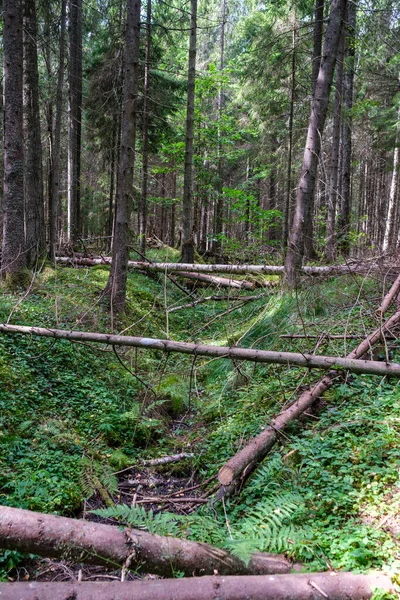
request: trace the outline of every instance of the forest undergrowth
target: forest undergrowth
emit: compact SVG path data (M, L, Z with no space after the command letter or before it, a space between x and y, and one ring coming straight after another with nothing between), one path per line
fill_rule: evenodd
M171 534L228 548L246 561L253 551L285 552L315 572L326 569L367 570L373 568L397 569L400 559L400 385L396 379L357 375L343 377L300 422L291 425L267 459L258 468L237 496L220 503L195 504L189 509L174 510L172 503L132 504L132 495L141 500L140 488L132 484L131 495L121 492L120 478L139 473L142 460L181 452L194 453L193 457L169 467L142 470L148 478L184 481L194 487L215 475L220 467L252 436L256 434L309 383L318 379L320 372L282 366L249 364L133 349L110 349L47 339L1 335L0 344L0 504L50 513L91 518L90 508L107 508L102 514L162 534ZM161 274L153 277L131 272L128 279L128 306L122 323L113 319L100 297L108 276L107 267L53 269L47 266L36 277L28 294L3 292L0 301L0 322L92 331L116 331L127 334L227 345L308 352L344 357L366 334L376 327L375 311L384 293L382 281L370 278L348 277L306 282L300 291L290 295L277 288L256 291L262 297L246 303L232 299L248 293L231 290L232 300L207 302L172 312L167 311L218 291L201 288L187 290L186 294ZM0 577L13 577L28 558L7 550L0 555ZM389 351L391 360L400 361L400 350L395 340L379 350L382 360ZM283 338L288 334L311 336L306 338Z

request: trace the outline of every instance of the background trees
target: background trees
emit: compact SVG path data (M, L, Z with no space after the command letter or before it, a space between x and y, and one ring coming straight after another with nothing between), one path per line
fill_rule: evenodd
M142 9L139 46L137 113L130 167L135 156L127 210L127 243L136 248L152 237L173 245L192 239L196 248L213 259L265 260L272 248L284 252L293 226L296 184L299 178L311 97L321 53L318 48L327 35L331 5L308 1L289 5L285 0L264 7L250 2L199 2L196 28L190 23L191 11L176 0L167 4L156 0ZM123 126L124 42L127 20L126 0L100 2L60 4L50 0L25 2L25 159L24 245L54 249L70 240L77 250L89 246L110 251L116 212ZM381 0L375 7L349 1L334 76L334 91L328 99L325 131L320 139L321 151L315 178L315 189L305 220L305 253L308 257L334 259L395 248L399 237L398 134L399 21L394 2ZM192 169L192 185L184 183L189 39L197 31L197 58L191 68L191 82L195 74ZM68 79L65 75L65 17L68 21ZM6 244L15 258L16 250L9 238L9 216L5 215ZM3 249L3 270L8 263L8 248ZM35 9L38 15L38 40L35 39ZM29 249L24 261L36 262ZM4 42L5 60L7 55L7 32ZM7 196L3 198L3 209L7 212ZM9 187L9 170L4 179ZM8 67L5 62L5 89Z

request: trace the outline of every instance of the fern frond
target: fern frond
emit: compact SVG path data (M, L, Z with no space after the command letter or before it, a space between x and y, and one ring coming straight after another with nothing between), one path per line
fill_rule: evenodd
M142 506L115 505L117 506L91 511L96 515L115 519L124 522L124 523L137 529L143 529L155 534L162 535L168 535L177 536L179 532L179 523L182 519L179 515L168 513L154 513L151 509L148 513Z

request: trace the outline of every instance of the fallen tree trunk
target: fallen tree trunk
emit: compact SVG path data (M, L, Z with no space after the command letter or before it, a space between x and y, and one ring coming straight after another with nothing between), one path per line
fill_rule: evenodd
M218 497L233 493L250 474L258 463L264 458L278 439L280 434L290 423L296 419L316 401L333 383L337 376L337 372L329 372L314 385L307 389L286 409L281 412L262 433L252 439L221 468L218 474L218 479L222 487L218 493ZM400 311L397 311L393 316L364 340L347 356L347 360L357 359L365 355L373 345L383 337L386 332L391 333L391 328L400 322Z
M20 583L0 583L0 597L5 600L66 600L200 600L265 600L319 600L324 597L333 600L366 600L371 598L375 589L395 591L389 577L380 573L360 574L327 572L290 575L231 577L214 576L186 579L177 579L119 582L84 582L76 583L42 582Z
M182 271L183 272L176 273L181 277L206 283L213 286L220 287L230 287L236 289L242 289L255 290L256 284L252 282L235 280L230 278L226 278L213 276L200 273Z
M136 571L156 574L171 578L178 570L188 576L213 574L216 570L219 574L252 574L289 573L294 565L281 555L254 553L247 565L238 558L225 551L206 544L151 534L142 530L126 529L122 531L117 527L81 520L38 513L22 509L0 506L0 549L20 550L24 553L32 553L47 557L60 558L94 564L104 564L108 566L123 566L129 558L131 568Z
M283 275L284 271L284 265L244 265L210 264L166 263L159 263L139 261L128 261L128 269L149 270L163 272L183 272L188 271L194 273L227 273L231 275L248 274ZM305 275L316 276L326 276L339 275L353 273L368 273L374 270L371 266L363 263L358 263L346 265L314 266L302 266L301 273ZM88 258L75 257L56 257L56 263L74 266L82 266L111 265L111 257ZM399 267L389 266L390 273L398 275Z
M270 351L232 347L228 347L180 342L170 340L96 333L14 325L8 324L0 324L0 332L8 334L15 334L34 335L73 341L101 343L116 346L135 347L187 354L198 356L216 357L267 364L278 364L308 368L344 370L361 374L400 376L400 364L387 362L365 360L361 360L351 354L345 358L301 353Z

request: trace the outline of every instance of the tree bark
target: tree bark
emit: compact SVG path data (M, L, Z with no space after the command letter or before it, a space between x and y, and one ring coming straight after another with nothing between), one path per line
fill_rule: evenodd
M343 73L344 36L342 32L336 64L336 84L334 104L334 114L332 132L332 142L329 175L329 184L327 196L327 210L328 208L326 231L326 244L325 257L328 262L333 262L335 258L336 244L335 230L336 220L336 214L338 191L338 174L341 126L342 95Z
M146 31L145 65L144 84L143 111L143 147L142 151L143 155L142 166L142 183L141 198L139 212L139 233L141 252L145 257L146 251L147 208L148 171L149 130L149 111L150 89L150 65L151 35L151 18L152 9L151 0L147 0Z
M54 132L54 143L52 157L52 167L51 190L49 208L49 225L50 257L53 262L55 261L58 232L58 210L60 198L60 174L61 152L61 136L63 103L63 88L64 82L65 60L66 12L66 4L67 0L61 0L61 7L60 29L59 52L59 62L57 79L56 100L56 108Z
M112 311L120 312L124 310L126 299L126 289L128 258L128 232L129 210L131 200L135 159L136 131L139 61L140 17L140 0L129 0L128 5L125 50L124 83L123 94L123 111L121 125L121 146L117 186L116 209L112 261L110 273L105 291L110 300L110 306Z
M394 151L393 156L393 167L387 212L387 216L384 235L384 239L381 251L386 252L393 247L394 237L394 227L395 223L394 218L399 185L398 184L399 180L400 148L400 137L399 133L400 123L400 103L397 115L397 122Z
M316 173L321 146L321 142L327 111L336 58L342 27L346 0L332 0L329 20L327 28L318 78L315 88L315 93L312 100L311 112L301 174L296 197L296 206L293 224L285 264L287 283L290 287L294 287L297 283L305 248L305 238L315 186Z
M343 123L342 136L341 188L340 217L339 227L340 243L340 249L344 256L348 256L350 248L349 234L350 230L351 192L352 150L352 117L351 113L353 106L354 73L355 55L355 38L356 20L357 0L347 1L347 18L345 42L345 54L343 87L344 97L344 107L345 111Z
M50 557L67 557L71 560L93 564L104 564L109 566L124 565L129 556L131 560L130 565L133 570L148 573L171 577L179 570L188 576L213 574L216 570L220 575L235 574L250 575L274 573L288 573L292 570L293 564L282 556L263 553L253 554L248 565L226 551L206 544L151 534L144 531L127 528L122 532L118 527L35 512L22 509L0 506L0 547Z
M3 231L1 272L2 278L7 278L12 285L20 283L21 270L26 266L26 254L24 224L24 176L23 153L23 19L22 0L3 0L3 16L4 20L3 35L4 79L4 159L3 200Z
M68 124L68 200L67 223L67 240L73 244L77 241L80 231L80 212L81 140L82 100L82 0L69 0L69 50L68 55L69 97Z
M265 576L205 576L200 578L117 582L96 582L62 583L56 582L0 583L0 596L6 600L55 600L117 600L132 600L138 598L142 600L217 600L275 600L319 600L325 597L331 600L367 600L372 598L375 589L395 592L390 577L381 573L360 574L341 572L328 572Z
M180 342L176 342L171 340L86 332L14 325L8 324L0 324L0 332L7 333L34 335L73 341L83 341L117 346L136 347L193 355L239 360L267 364L278 364L327 370L347 370L351 372L362 374L382 375L400 377L400 364L387 362L364 360L358 360L368 349L368 346L363 353L349 354L346 358L327 356L319 356L313 354L271 351ZM386 328L390 332L389 325L384 325L371 335L379 335L374 341L380 339L382 333ZM396 324L400 317L400 310L392 318L390 325ZM288 408L285 412L289 414L292 408Z
M24 0L24 33L23 38L24 50L24 186L25 230L25 238L27 262L28 266L35 266L39 257L45 250L44 198L43 193L42 166L42 152L39 101L39 81L37 47L37 25L35 0Z
M286 249L288 241L289 233L290 213L292 190L292 168L293 146L293 133L294 111L295 94L296 84L296 22L295 20L292 38L291 74L290 89L290 105L289 112L288 135L288 142L287 151L288 157L286 177L285 203L284 220L282 244L284 250ZM321 0L316 0L317 2L321 2Z
M305 390L290 407L282 411L262 433L254 438L223 466L219 471L218 478L221 485L219 496L234 493L238 486L249 476L256 466L267 454L279 437L279 433L285 429L289 423L296 419L307 409L328 389L332 386L337 376L336 372L330 372L314 385ZM400 322L400 311L397 311L393 316L364 340L347 356L347 360L359 359L367 353L373 344L382 339L386 332L391 333L391 328Z
M197 0L191 0L190 40L189 45L188 78L187 104L186 127L186 137L183 193L182 216L182 238L181 261L185 263L194 262L193 218L193 163L194 141L194 112L195 90L196 66L196 49L197 27Z

